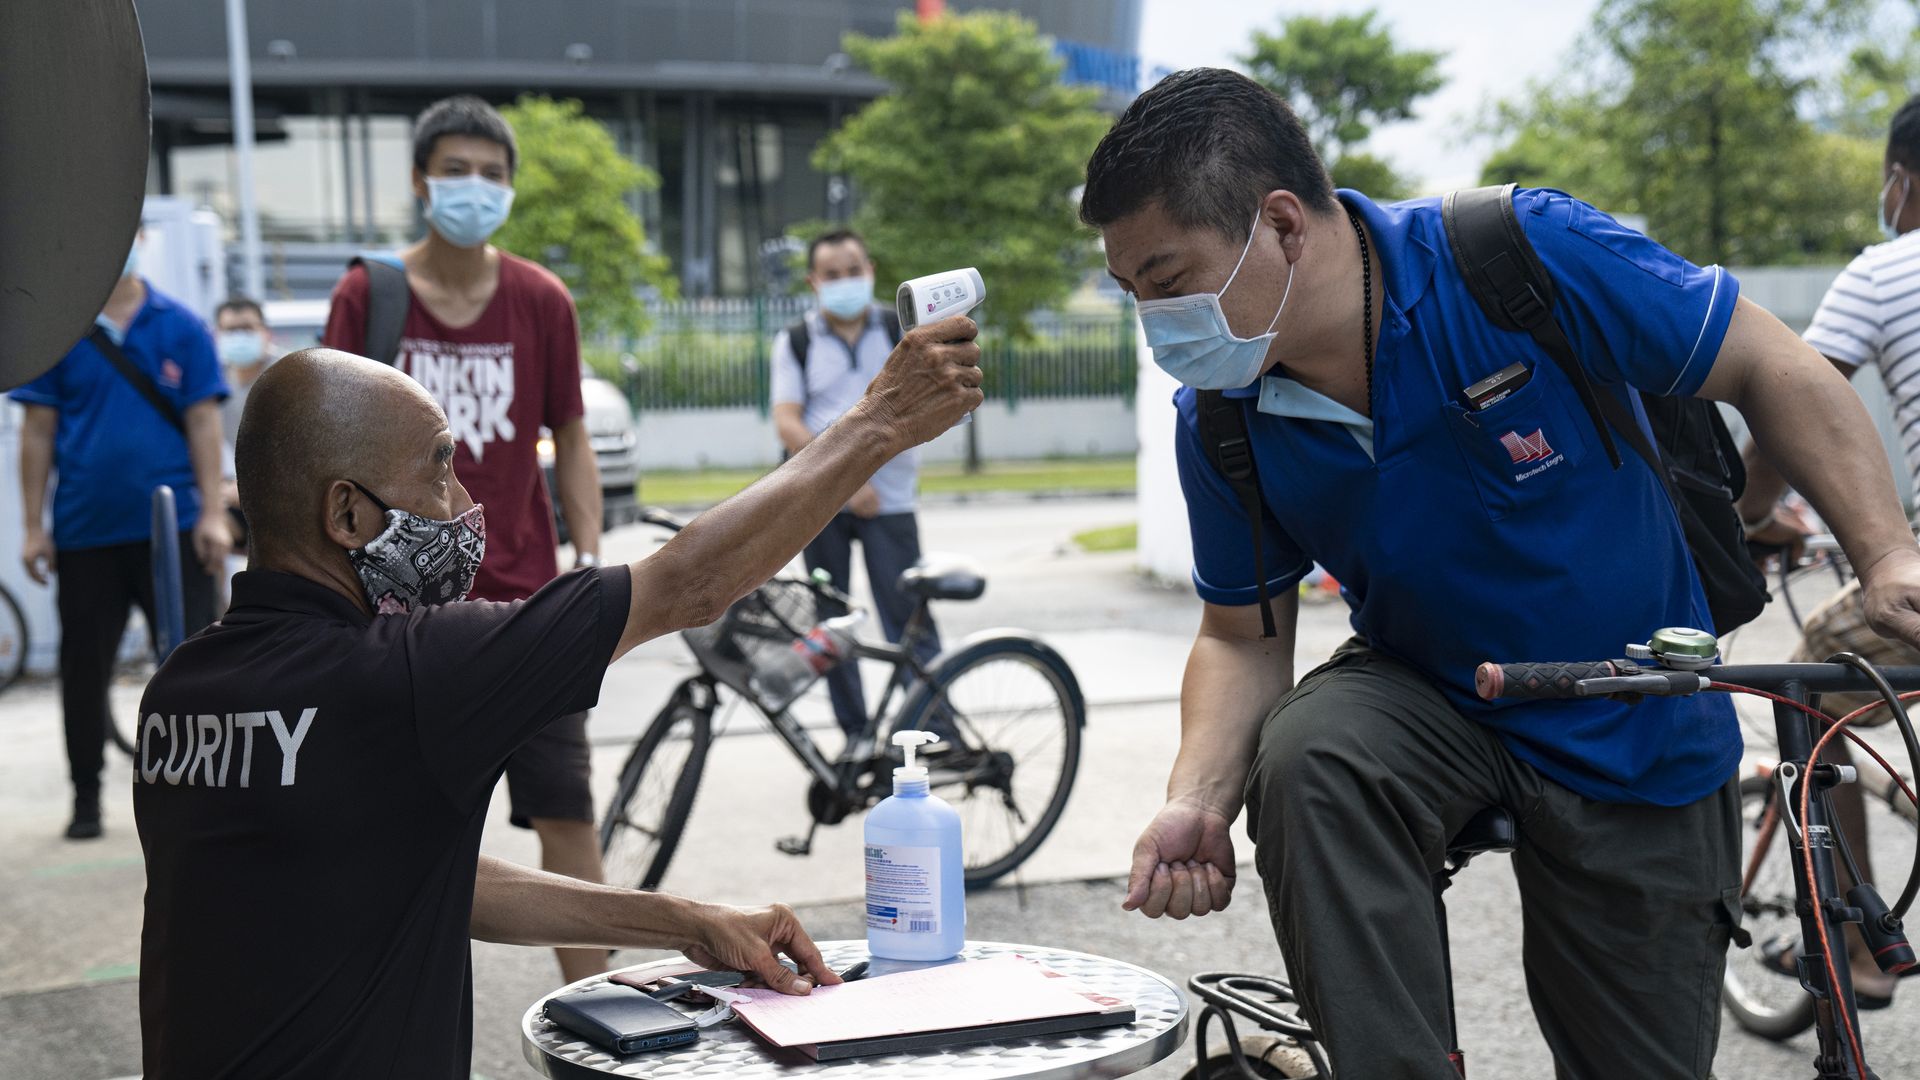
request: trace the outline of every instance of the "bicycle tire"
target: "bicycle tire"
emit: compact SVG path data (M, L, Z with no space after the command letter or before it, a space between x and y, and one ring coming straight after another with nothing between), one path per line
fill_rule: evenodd
M1056 651L1032 636L1007 634L968 642L952 656L940 662L927 683L922 685L902 710L895 731L928 726L936 709L946 703L965 716L966 696L957 686L971 672L977 672L988 665L1012 661L1039 675L1053 693L1062 724L1063 743L1059 773L1043 808L1025 833L1003 855L977 866L968 857L964 883L969 890L983 888L1015 869L1036 851L1057 824L1076 780L1086 711L1084 699L1073 671ZM980 789L969 787L963 800L941 791L956 784L936 784L933 790L966 814L963 804L971 802ZM983 744L964 748L973 753L1012 752ZM979 834L963 827L964 843L970 850ZM1003 800L1011 797L1011 782Z
M711 742L711 706L696 703L687 685L682 685L641 736L623 765L616 790L599 827L600 846L609 882L633 882L631 887L650 891L658 888L680 841L695 798ZM683 723L688 753L669 782L657 825L636 824L634 817L648 815L644 806L636 807L634 802L647 796L645 784L651 765L662 776L677 766L661 763L656 756Z
M23 675L31 642L28 626L23 613L11 591L0 586L0 629L0 693L13 686Z
M1764 942L1765 929L1756 935L1752 948L1729 956L1724 974L1722 1000L1731 1016L1742 1029L1772 1041L1785 1041L1813 1027L1816 1019L1814 1000L1794 983L1792 995L1777 994L1789 981L1786 976L1762 970L1755 961ZM1749 845L1777 791L1769 777L1749 776L1740 782L1743 847L1741 865L1744 870L1752 856ZM1793 933L1798 936L1798 920L1790 915L1795 901L1790 878L1783 895L1759 895L1766 885L1756 880L1756 895L1741 897L1749 921L1759 909L1774 913L1784 904ZM1786 823L1776 822L1767 838L1768 850L1763 859L1771 860L1777 851L1791 863L1787 850ZM1769 980L1774 994L1757 993L1747 985L1747 980Z

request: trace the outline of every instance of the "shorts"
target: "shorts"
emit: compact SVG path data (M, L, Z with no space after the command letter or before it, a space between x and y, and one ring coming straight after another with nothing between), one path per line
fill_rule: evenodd
M1851 651L1879 666L1906 666L1920 664L1920 654L1904 643L1883 638L1868 625L1860 581L1855 577L1804 620L1803 639L1789 660L1794 663L1821 663L1836 652ZM1825 694L1820 705L1827 712L1839 716L1881 699L1877 693ZM1893 718L1885 708L1866 715L1856 722L1856 726L1875 726L1889 722Z
M530 829L535 818L592 823L594 815L590 783L590 749L586 733L587 711L559 717L522 746L508 760L505 773L508 791L511 825Z

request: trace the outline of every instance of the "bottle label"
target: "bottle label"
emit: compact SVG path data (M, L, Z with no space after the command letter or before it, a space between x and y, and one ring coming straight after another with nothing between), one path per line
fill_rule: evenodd
M911 934L938 934L940 930L940 848L869 844L865 848L867 921L868 928Z

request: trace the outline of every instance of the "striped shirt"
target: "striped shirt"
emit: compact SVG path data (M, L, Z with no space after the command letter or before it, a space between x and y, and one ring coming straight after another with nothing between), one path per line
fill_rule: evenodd
M1863 250L1830 286L1803 338L1833 361L1856 368L1870 361L1877 364L1893 406L1895 423L1912 472L1920 490L1920 230Z

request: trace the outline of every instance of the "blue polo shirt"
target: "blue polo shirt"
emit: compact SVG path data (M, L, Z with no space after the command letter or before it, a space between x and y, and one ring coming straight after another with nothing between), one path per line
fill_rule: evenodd
M1271 588L1285 591L1319 562L1342 583L1355 631L1372 646L1421 670L1461 713L1494 729L1514 755L1582 796L1608 802L1684 805L1713 792L1733 774L1742 751L1732 703L1718 693L1629 704L1603 700L1482 702L1473 691L1474 668L1484 660L1604 660L1666 625L1712 628L1707 606L1669 498L1653 471L1619 439L1623 467L1613 470L1569 379L1524 333L1498 330L1487 321L1456 270L1435 198L1383 206L1345 189L1338 196L1363 218L1373 238L1375 279L1386 291L1375 362L1372 425L1294 382L1273 376L1241 392L1270 519L1263 524ZM1515 197L1517 216L1557 289L1556 314L1600 392L1620 394L1626 384L1658 395L1698 392L1722 343L1739 292L1734 278L1718 267L1697 267L1563 192L1522 189ZM1198 442L1193 391L1178 393L1177 457L1191 520L1197 592L1209 603L1234 606L1256 603L1255 575L1245 514ZM1532 369L1528 384L1481 413L1465 408L1462 390L1517 361Z
M163 483L174 487L179 525L188 530L198 522L200 501L185 437L86 339L82 339L52 370L10 393L15 401L57 409L53 538L58 550L76 550L149 540L152 490ZM225 398L227 390L209 330L194 314L148 283L146 301L125 329L122 352L155 382L163 394L182 412L201 400Z

